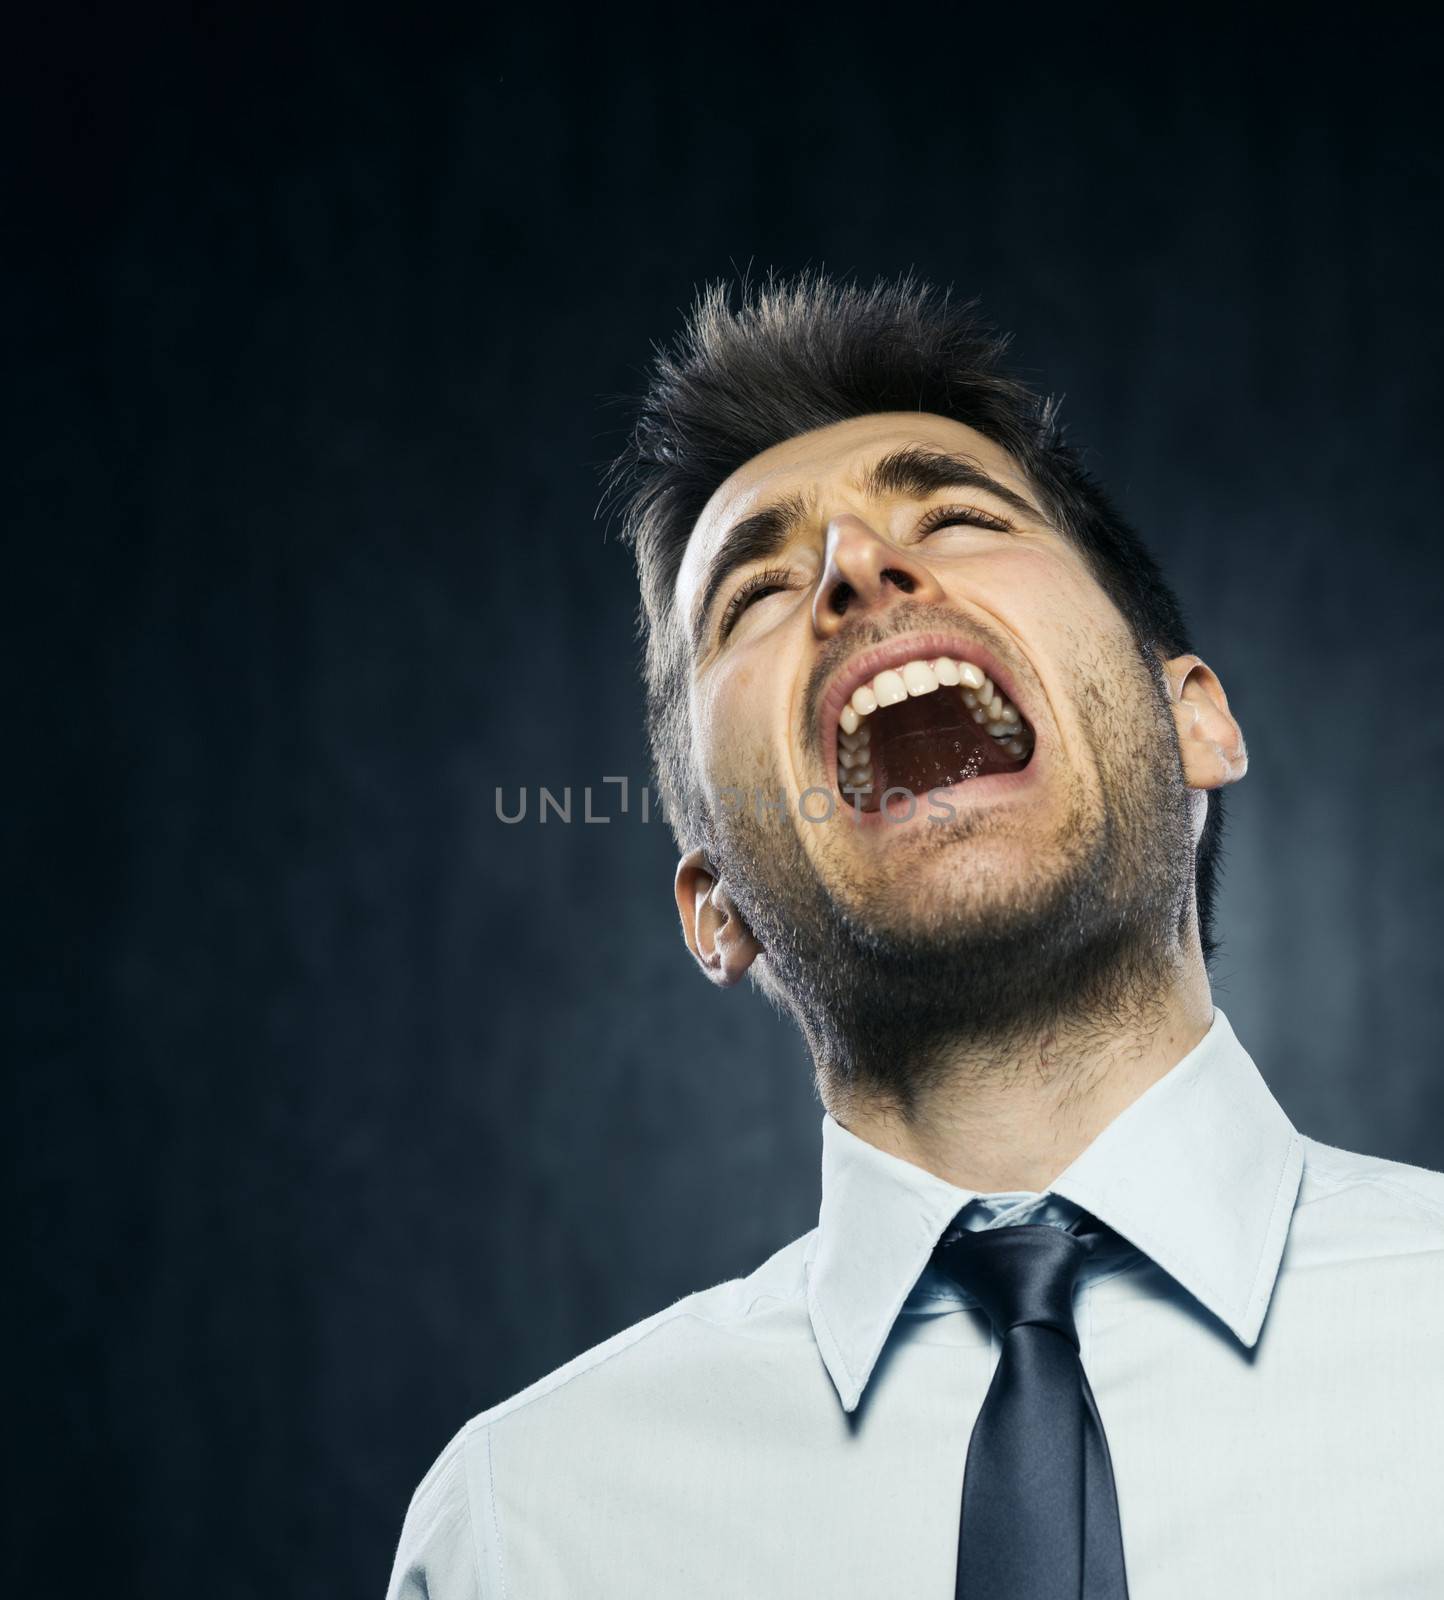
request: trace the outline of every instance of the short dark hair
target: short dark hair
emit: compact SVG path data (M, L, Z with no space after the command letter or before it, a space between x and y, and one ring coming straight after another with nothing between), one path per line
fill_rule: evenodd
M686 634L673 603L675 580L693 527L715 489L739 466L787 438L855 417L894 410L933 413L965 424L1006 450L1021 467L1059 531L1081 551L1097 581L1125 616L1145 657L1156 661L1192 651L1180 602L1138 534L1126 523L1063 436L1054 400L1038 395L1002 365L1009 340L983 320L976 305L907 274L866 287L811 270L754 285L719 281L702 288L673 342L656 347L630 437L606 475L608 504L620 510L623 536L633 547L641 588L639 631L644 637L648 733L658 784L678 841L685 849L707 837L705 801L692 767L688 704L689 658ZM1213 924L1223 818L1221 790L1208 794L1206 821L1196 854L1195 887L1201 949L1207 963L1216 949Z

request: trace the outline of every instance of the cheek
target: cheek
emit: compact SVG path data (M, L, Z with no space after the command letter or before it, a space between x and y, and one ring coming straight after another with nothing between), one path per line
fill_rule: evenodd
M1064 552L1026 547L998 552L985 571L974 569L965 588L969 598L987 608L1012 634L1037 675L1047 711L1062 730L1065 745L1074 735L1067 730L1081 722L1091 730L1089 738L1102 738L1117 724L1121 709L1113 698L1125 689L1119 675L1127 673L1134 653L1128 624L1081 561Z
M763 671L760 664L740 660L711 675L705 687L693 687L693 726L697 730L699 763L704 774L716 782L726 782L756 762L765 743L775 708L765 699L775 675Z
M1098 640L1108 640L1111 646L1128 635L1127 623L1079 559L1055 550L1026 547L998 552L985 571L970 574L969 591L1013 629L1024 646L1067 662L1069 653L1086 641L1094 641L1092 653L1096 654Z
M1051 604L1071 596L1075 602L1086 577L1056 551L1026 544L1006 545L989 552L987 559L960 571L959 579L975 591L1015 606L1046 596Z

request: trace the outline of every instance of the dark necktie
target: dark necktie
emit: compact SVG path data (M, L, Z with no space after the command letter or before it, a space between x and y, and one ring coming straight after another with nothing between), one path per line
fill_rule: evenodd
M1051 1225L1028 1224L966 1232L937 1248L934 1262L980 1302L1002 1340L1001 1358L971 1437L965 1468L956 1583L956 1600L1126 1600L1127 1590L1119 1515L1109 1451L1093 1395L1080 1360L1072 1304L1076 1275L1093 1248L1091 1240Z

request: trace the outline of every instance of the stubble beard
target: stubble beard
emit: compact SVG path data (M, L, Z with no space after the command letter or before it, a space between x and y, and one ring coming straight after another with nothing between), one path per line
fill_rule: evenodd
M739 810L711 827L708 853L763 951L752 973L770 999L794 1018L809 1046L828 1104L864 1097L908 1115L961 1062L1010 1061L1039 1040L1097 1030L1101 1040L1125 1025L1146 1025L1175 969L1194 870L1192 830L1176 735L1159 670L1140 657L1146 692L1130 694L1126 716L1095 694L1080 701L1078 712L1101 779L1102 801L1074 776L1068 781L1062 819L1025 880L1002 885L978 880L979 893L947 898L918 914L920 896L906 880L873 887L850 879L845 868L830 869L831 888L809 856L791 819ZM971 829L961 817L902 853L933 882L949 857L966 873L970 850L985 849L991 821Z

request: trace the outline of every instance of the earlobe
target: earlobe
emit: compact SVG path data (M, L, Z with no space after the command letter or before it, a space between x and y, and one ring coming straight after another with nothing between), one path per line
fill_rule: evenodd
M720 987L730 987L742 979L761 949L730 896L700 849L692 849L680 859L674 881L674 891L685 942L706 976Z
M1248 767L1247 751L1242 731L1229 709L1227 698L1216 674L1197 656L1189 653L1164 663L1185 779L1191 788L1205 790L1220 788L1243 777Z

